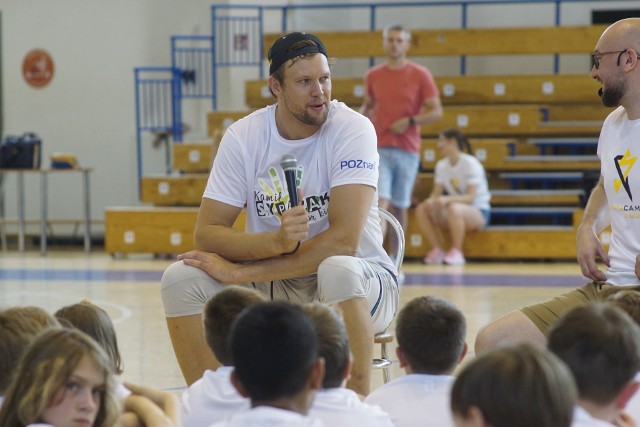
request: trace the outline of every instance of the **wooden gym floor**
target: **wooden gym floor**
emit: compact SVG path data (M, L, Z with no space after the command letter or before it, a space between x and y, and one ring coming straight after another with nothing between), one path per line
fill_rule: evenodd
M0 307L19 305L38 305L53 313L60 307L88 298L108 311L116 326L120 349L125 365L123 378L128 381L146 384L179 393L185 386L172 350L165 323L159 292L159 282L162 270L173 261L154 259L150 256L135 255L122 259L115 259L102 252L86 255L79 251L54 251L44 258L35 252L22 255L15 252L4 252L0 258ZM471 351L468 358L473 357L473 345L477 331L484 324L502 314L525 305L543 300L586 282L576 262L554 263L531 262L521 263L469 263L464 266L428 266L407 260L402 268L407 277L401 291L401 305L419 295L436 295L451 301L465 313L468 323L468 343ZM372 388L382 384L382 372L372 372ZM396 364L392 371L392 378L402 374ZM390 348L395 359L395 344Z

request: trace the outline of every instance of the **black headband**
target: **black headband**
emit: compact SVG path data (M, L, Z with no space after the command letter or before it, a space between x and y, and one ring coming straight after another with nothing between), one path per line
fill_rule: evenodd
M279 69L286 61L299 56L311 53L319 53L328 56L325 48L321 41L315 36L310 34L298 32L294 32L286 35L276 40L268 53L268 59L270 64L269 73L271 75ZM307 45L300 48L291 50L291 46L302 40L310 40L314 45Z

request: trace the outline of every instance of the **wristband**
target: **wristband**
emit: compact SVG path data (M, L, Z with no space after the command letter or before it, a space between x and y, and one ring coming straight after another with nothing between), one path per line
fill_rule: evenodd
M283 256L291 255L295 253L299 248L301 243L299 240L296 246L292 251L280 254Z
M409 126L412 127L416 125L416 121L414 117L412 116L410 117L409 118Z

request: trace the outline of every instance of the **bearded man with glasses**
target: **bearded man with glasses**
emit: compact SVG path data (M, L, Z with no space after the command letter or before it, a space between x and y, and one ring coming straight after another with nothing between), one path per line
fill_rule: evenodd
M628 48L621 50L617 50L602 52L595 51L591 54L593 67L592 68L599 72L601 60L607 55L617 54L616 67L620 66L621 59L626 55L630 55L634 56L638 59L640 59L640 54L634 49L638 49L638 45L636 48ZM603 86L599 91L602 102L606 107L618 107L620 105L620 98L626 88L620 86L620 82L618 81L605 91ZM591 77L601 82L596 75L595 77L592 71Z
M583 275L592 281L586 285L542 303L533 305L508 313L483 327L476 338L475 349L477 354L506 342L528 341L545 345L550 326L561 316L575 306L593 301L601 300L621 289L640 290L640 162L636 163L640 155L640 18L629 18L615 22L603 32L592 55L593 63L590 77L602 84L598 92L604 106L617 107L605 120L600 134L597 152L601 162L601 176L590 196L576 237L577 259ZM607 254L597 234L611 225L611 238ZM598 260L607 267L606 272L599 269Z

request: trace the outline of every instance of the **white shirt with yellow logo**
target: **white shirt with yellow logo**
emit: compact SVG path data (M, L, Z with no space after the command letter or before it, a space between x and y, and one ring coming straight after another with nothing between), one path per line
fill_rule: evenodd
M640 120L629 120L626 111L623 107L619 107L607 117L603 125L598 144L598 156L601 161L601 170L610 214L612 231L608 254L610 259L610 266L607 272L607 281L614 285L639 285L640 281L635 274L635 264L636 256L640 254L640 165L637 161L640 156Z

